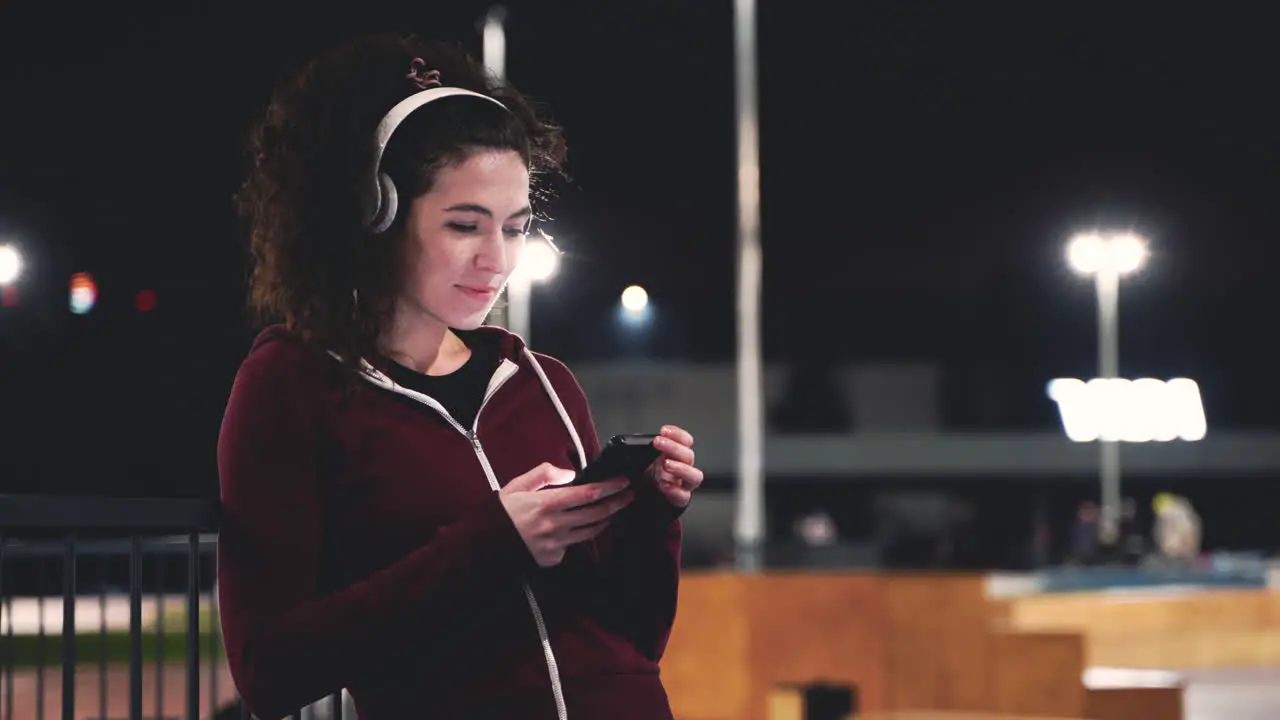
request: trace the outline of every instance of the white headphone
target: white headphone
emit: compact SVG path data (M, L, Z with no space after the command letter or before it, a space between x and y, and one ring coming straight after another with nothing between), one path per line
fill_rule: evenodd
M387 145L396 129L411 113L430 102L452 96L470 96L487 100L507 110L506 106L492 97L457 87L435 87L412 94L394 106L382 119L376 129L376 143L373 167L374 171L374 204L368 223L369 229L375 234L385 232L394 221L398 207L398 193L392 179L380 170L381 159Z

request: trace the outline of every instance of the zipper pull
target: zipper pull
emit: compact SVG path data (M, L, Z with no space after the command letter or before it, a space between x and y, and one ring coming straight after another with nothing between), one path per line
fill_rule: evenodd
M467 430L465 434L468 439L476 450L480 450L481 448L479 440L477 435L471 430Z

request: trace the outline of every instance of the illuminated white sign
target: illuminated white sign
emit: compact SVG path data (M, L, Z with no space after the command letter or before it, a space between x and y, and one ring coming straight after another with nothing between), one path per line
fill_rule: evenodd
M1165 381L1149 378L1132 380L1119 378L1096 378L1087 382L1074 378L1059 378L1048 382L1047 394L1058 406L1064 429L1069 439L1076 442L1089 442L1099 440L1129 442L1166 442L1174 440L1197 441L1206 437L1207 425L1199 388L1195 381L1187 378L1176 378Z

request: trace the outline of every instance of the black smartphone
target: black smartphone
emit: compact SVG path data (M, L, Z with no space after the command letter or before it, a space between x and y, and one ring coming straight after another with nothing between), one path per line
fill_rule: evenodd
M659 436L651 434L614 435L608 442L598 457L579 473L570 485L583 485L623 476L637 476L644 472L661 454L653 445L654 440Z

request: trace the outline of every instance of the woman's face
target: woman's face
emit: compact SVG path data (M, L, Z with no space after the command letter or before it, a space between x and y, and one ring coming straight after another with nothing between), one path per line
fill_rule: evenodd
M396 311L459 329L473 329L482 324L519 260L531 215L529 171L518 153L504 150L483 150L469 156L465 161L439 169L432 189L412 202L406 222L406 271Z

